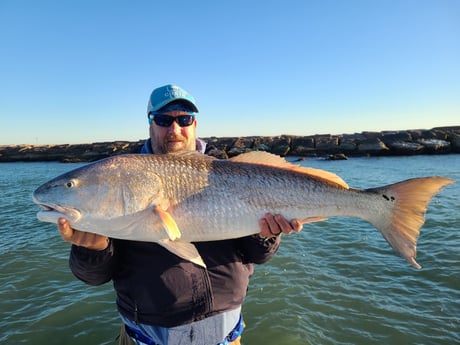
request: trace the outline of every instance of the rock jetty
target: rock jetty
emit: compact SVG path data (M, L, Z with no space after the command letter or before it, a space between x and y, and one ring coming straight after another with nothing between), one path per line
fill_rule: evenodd
M439 127L427 130L425 129L396 131L366 132L336 135L328 134L320 134L305 136L282 135L278 136L230 137L215 137L203 138L209 145L209 154L219 158L227 158L246 152L257 150L261 150L284 156L312 157L317 156L326 157L330 159L344 159L355 156L384 156L430 154L460 153L460 125L451 127ZM115 155L139 152L144 140L134 142L122 141L82 144L50 145L8 145L0 146L0 162L10 162L21 161L26 162L39 161L88 162Z

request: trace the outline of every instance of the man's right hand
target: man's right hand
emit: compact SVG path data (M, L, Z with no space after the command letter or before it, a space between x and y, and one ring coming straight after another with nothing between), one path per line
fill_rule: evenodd
M102 235L74 230L70 225L69 221L64 218L59 218L57 223L59 232L64 241L69 242L78 246L81 246L91 250L103 250L107 248L109 243L108 237Z

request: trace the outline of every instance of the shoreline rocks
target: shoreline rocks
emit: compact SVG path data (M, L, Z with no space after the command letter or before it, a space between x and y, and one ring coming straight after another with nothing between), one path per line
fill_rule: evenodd
M230 137L217 137L203 138L210 147L210 154L219 158L228 158L246 152L257 150L267 151L282 156L315 157L324 157L328 159L344 159L355 156L383 156L406 155L435 154L460 153L460 126L453 126L449 127L439 127L428 130L423 129L415 130L370 132L337 135L321 134L305 136L282 135L278 136ZM143 139L135 142L120 141L85 144L44 145L6 145L0 146L0 162L14 162L18 161L27 162L38 161L89 162L115 155L138 152L145 141Z

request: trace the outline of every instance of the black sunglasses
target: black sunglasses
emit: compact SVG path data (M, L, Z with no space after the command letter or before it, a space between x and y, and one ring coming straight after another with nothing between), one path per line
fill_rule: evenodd
M173 116L162 114L150 113L149 116L149 124L151 124L153 120L153 122L157 125L163 127L170 127L174 121L177 122L180 127L186 127L192 125L195 119L195 115L185 115Z

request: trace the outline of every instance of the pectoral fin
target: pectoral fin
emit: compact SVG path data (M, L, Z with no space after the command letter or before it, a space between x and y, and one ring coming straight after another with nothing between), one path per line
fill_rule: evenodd
M205 268L206 268L206 264L204 262L195 246L191 243L178 240L174 241L167 239L157 242L171 252L180 257L196 264Z
M164 229L168 235L169 239L173 241L180 238L181 234L179 229L175 221L169 213L158 206L156 206L153 211L153 212L157 214L161 220Z

